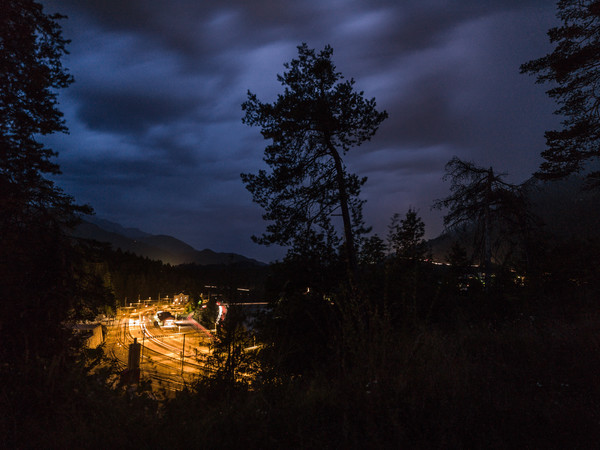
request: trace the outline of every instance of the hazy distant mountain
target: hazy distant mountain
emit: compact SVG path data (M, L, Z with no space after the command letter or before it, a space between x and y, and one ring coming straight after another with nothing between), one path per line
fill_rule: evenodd
M136 228L126 228L118 224L104 219L98 218L96 216L92 216L85 219L90 222L98 226L104 230L111 232L116 233L129 238L134 239L151 236L149 233L146 233Z
M550 181L543 181L533 178L526 181L524 186L534 214L542 221L544 231L558 238L577 238L581 239L596 238L600 229L600 190L596 189L588 190L584 189L584 181L582 177L572 176L562 180ZM435 261L444 261L454 241L459 240L463 246L470 248L473 241L473 235L468 233L461 236L444 234L429 241Z
M549 182L545 182L535 179L530 179L526 184L529 199L532 205L534 213L541 218L545 226L546 231L556 236L564 238L586 238L597 237L600 229L600 189L585 189L583 177L572 176L565 179Z
M201 265L223 265L238 264L263 265L264 263L233 253L218 253L208 249L199 251L182 241L168 235L152 235L135 228L126 228L116 223L94 217L83 221L74 232L75 236L86 239L92 239L97 241L111 244L112 248L130 252L154 260L158 260L173 265L188 263L193 263Z

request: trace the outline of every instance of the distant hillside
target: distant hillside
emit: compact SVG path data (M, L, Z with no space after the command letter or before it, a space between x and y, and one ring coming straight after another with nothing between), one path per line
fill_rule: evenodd
M116 223L103 219L93 216L86 219L89 222L96 225L106 231L114 233L119 234L128 238L135 239L151 236L149 233L146 233L136 228L126 228Z
M233 253L220 253L207 249L199 251L182 241L168 235L153 235L134 228L126 228L107 220L92 218L81 223L74 232L74 236L86 239L92 239L97 241L111 244L112 248L133 253L154 260L158 260L173 265L192 263L203 265L227 265L236 264L263 265L264 263Z
M524 186L534 214L541 220L545 231L554 236L565 239L574 238L597 238L598 230L600 230L600 190L584 190L584 180L580 177L573 176L563 180L551 181L543 181L533 178L526 181ZM456 235L443 234L436 238L428 241L435 261L446 261L446 257L454 241L459 240L463 246L469 248L473 241L473 236L468 234Z
M600 189L585 189L584 180L580 177L573 176L562 180L548 182L532 179L526 183L527 192L535 214L542 219L546 230L557 237L566 238L597 238L600 227Z

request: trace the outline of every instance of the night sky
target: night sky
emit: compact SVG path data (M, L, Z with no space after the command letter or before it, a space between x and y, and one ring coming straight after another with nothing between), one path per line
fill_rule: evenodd
M442 213L429 209L434 200L448 194L449 185L441 180L446 162L455 156L508 173L508 181L523 182L540 164L545 130L555 128L560 120L552 114L555 106L532 77L519 74L519 64L552 51L545 32L557 23L553 0L361 0L253 0L206 1L192 0L43 0L46 12L59 12L70 17L62 22L64 36L72 40L64 63L77 81L60 94L60 107L65 114L70 135L54 135L45 140L57 152L63 173L56 181L79 202L92 205L98 217L156 234L170 234L199 249L238 253L265 261L282 257L283 250L255 245L249 236L264 232L261 209L253 204L238 175L266 167L261 158L266 144L258 130L241 124L241 105L250 89L263 101L273 101L282 88L275 77L297 53L296 47L303 42L318 50L330 43L336 68L369 98L376 97L378 108L388 110L389 116L371 142L350 151L345 160L350 170L369 179L363 190L366 223L384 238L391 215L415 207L424 219L428 238L442 232Z

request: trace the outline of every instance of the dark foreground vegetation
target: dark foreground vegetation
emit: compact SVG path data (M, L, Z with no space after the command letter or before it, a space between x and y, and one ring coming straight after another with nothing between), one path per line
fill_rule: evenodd
M350 310L322 297L301 295L281 298L274 305L274 313L258 331L267 344L259 354L227 353L227 349L248 347L248 336L239 330L232 315L222 327L214 350L224 358L214 362L217 372L168 401L158 402L142 385L135 389L109 384L116 374L109 368L89 372L101 350L64 352L71 358L59 361L39 358L2 365L3 442L18 448L99 448L132 446L149 448L195 446L202 448L226 448L241 446L249 448L430 448L467 447L594 448L600 435L600 383L598 285L578 286L574 283L561 291L557 288L532 292L525 287L499 292L441 292L430 313L408 320L392 311ZM418 297L416 301L430 307L431 297Z
M447 166L452 195L435 203L447 209L448 247L441 252L424 242L424 225L415 210L392 216L386 239L370 234L362 219L360 188L367 181L347 172L341 158L352 148L371 138L387 115L335 71L330 46L318 53L303 45L280 79L286 90L273 105L262 103L251 93L244 107L246 124L259 126L270 143L265 152L269 170L241 176L256 202L265 208L268 227L257 242L287 246L287 258L265 269L181 266L170 267L72 238L69 231L89 208L78 205L44 176L59 173L51 152L34 137L66 130L56 103L56 91L72 81L59 62L66 49L56 17L46 15L39 4L29 0L8 0L1 13L0 219L0 437L4 448L461 448L597 448L600 435L600 279L598 275L600 244L594 226L581 227L581 223L597 223L597 207L577 205L578 215L536 203L530 185L510 185L495 171L453 158ZM213 375L198 379L173 399L159 399L146 380L136 385L122 384L118 369L101 348L88 350L71 325L109 311L128 299L181 290L190 295L189 310L197 309L203 284L214 282L230 288L219 293L232 299L237 287L250 285L270 306L250 326L239 308L232 307L218 329L209 363ZM596 154L590 136L581 96L568 102L568 89L553 92L565 110L586 148L574 153L571 133L549 134L547 178L570 175ZM594 25L599 15L598 2L560 1L560 19ZM572 59L562 70L558 54L523 67L525 71L546 73L546 80L562 82L577 68ZM538 209L552 212L566 227L540 216ZM554 153L565 145L574 161ZM567 27L554 32L555 41L569 35ZM573 53L574 41L558 48ZM340 212L343 232L332 217Z

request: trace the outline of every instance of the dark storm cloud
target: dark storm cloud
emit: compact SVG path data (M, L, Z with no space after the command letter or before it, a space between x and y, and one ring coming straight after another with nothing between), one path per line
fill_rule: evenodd
M453 104L454 98L457 92L451 88L459 83L450 76L440 73L424 75L410 84L410 88L396 100L389 112L395 125L393 129L386 130L387 134L386 140L395 140L399 138L407 145L412 145L423 147L449 142L461 141L466 131L464 117Z
M517 73L519 64L540 54L545 42L544 33L532 39L529 27L533 21L530 13L515 10L486 16L468 23L448 34L441 44L404 59L407 69L399 69L397 85L379 97L390 113L390 120L383 125L378 140L384 139L388 145L399 144L403 147L427 148L441 145L461 152L461 156L477 159L484 163L507 164L506 157L515 154L523 155L525 148L530 152L528 171L540 153L530 149L543 147L543 130L552 120L549 114L550 103L539 89L532 88L532 80ZM552 16L546 11L546 17L536 17L539 22Z
M193 99L187 98L176 99L169 96L163 96L155 92L151 95L147 93L112 90L108 91L95 91L90 90L83 92L76 92L80 104L79 117L89 128L120 133L133 133L143 131L154 125L167 124L187 116L195 109L196 103Z
M60 163L64 173L59 182L80 201L91 203L102 217L152 232L172 234L199 248L207 247L270 259L282 253L252 245L248 236L264 231L261 214L240 182L239 173L263 169L262 155L265 144L258 130L242 126L240 105L249 89L268 102L282 89L275 77L296 53L295 47L303 41L318 49L331 43L337 68L390 114L373 141L349 152L346 159L349 169L370 179L362 192L367 200L366 219L382 235L392 214L414 206L422 213L431 236L441 231L441 215L428 209L434 199L446 195L448 186L441 182L445 163L454 155L513 173L514 181L522 181L538 166L544 130L555 125L553 106L532 79L518 74L519 64L549 51L545 30L554 24L554 5L546 0L414 0L399 2L395 0L246 1L148 0L47 0L46 9L70 16L63 24L66 37L73 39L66 62L77 82L60 97L71 135L49 137L49 143L60 152Z
M172 51L194 58L201 54L214 54L225 48L238 47L245 48L260 41L268 42L281 36L282 32L292 29L309 17L304 11L303 2L262 1L258 2L235 1L201 2L194 0L181 0L170 2L167 9L164 1L129 0L125 2L119 0L91 1L65 0L67 1L47 3L66 8L109 31L119 33L133 33L155 42Z

